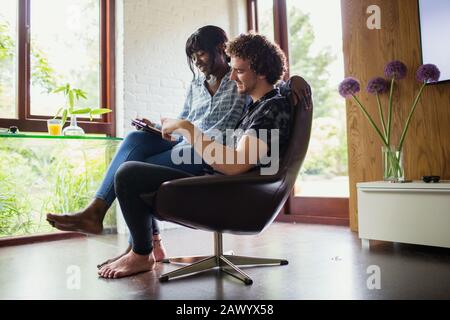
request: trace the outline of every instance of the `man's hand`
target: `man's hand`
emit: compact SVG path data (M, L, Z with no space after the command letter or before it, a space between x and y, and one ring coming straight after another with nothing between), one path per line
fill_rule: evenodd
M295 106L299 104L302 100L307 110L312 109L312 96L311 89L309 85L302 77L298 76L293 76L288 80L287 84L291 90L290 94L288 96L290 103Z
M186 132L188 129L188 125L191 124L192 125L189 121L185 120L175 119L165 118L161 118L162 127L161 129L162 133L162 137L167 140L172 141L176 140L172 135L172 133L177 133L182 135L185 136Z

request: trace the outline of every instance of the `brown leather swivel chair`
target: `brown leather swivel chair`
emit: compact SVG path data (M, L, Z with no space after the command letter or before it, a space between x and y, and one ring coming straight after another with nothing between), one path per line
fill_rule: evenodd
M218 267L223 271L241 280L246 284L252 284L252 279L237 266L242 265L283 265L288 264L288 260L248 257L224 254L222 243L222 233L241 234L257 234L263 231L275 218L283 206L293 187L302 163L305 157L309 143L312 120L312 103L310 94L300 98L295 108L292 135L285 153L281 160L278 173L274 175L261 175L259 170L253 171L237 176L211 175L192 177L165 182L161 185L153 199L153 204L158 218L193 228L214 232L215 251L213 255L207 256L172 258L165 262L178 263L193 263L179 269L159 276L161 283L175 277L183 276ZM309 86L304 82L310 92Z

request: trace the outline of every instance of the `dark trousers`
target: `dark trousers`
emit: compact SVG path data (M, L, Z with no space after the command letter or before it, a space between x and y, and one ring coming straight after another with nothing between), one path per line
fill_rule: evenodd
M152 207L141 199L141 195L155 192L163 182L194 176L192 174L169 167L133 161L122 163L117 171L115 175L115 193L119 202L125 221L130 231L131 236L133 240L132 249L135 253L143 255L150 254L153 248L151 235L152 225L152 218L156 217Z

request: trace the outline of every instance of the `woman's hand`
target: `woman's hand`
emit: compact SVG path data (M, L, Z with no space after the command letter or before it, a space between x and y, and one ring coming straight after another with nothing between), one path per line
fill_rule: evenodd
M144 122L148 125L152 127L155 127L155 123L154 123L149 120L145 118L141 118L143 119L139 119Z
M173 138L172 134L175 133L181 134L187 138L186 136L188 133L189 127L193 125L189 121L185 120L175 119L165 118L161 118L162 127L161 129L162 133L162 137L167 140L172 141L177 140Z

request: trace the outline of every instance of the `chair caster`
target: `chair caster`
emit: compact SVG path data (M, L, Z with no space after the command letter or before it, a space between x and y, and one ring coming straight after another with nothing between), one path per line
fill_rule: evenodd
M281 260L280 266L281 265L288 265L289 262L286 260Z
M249 285L253 284L253 280L251 279L245 279L244 281L245 285Z
M162 282L168 282L169 281L169 277L167 276L161 276L160 278L159 276L159 281Z

